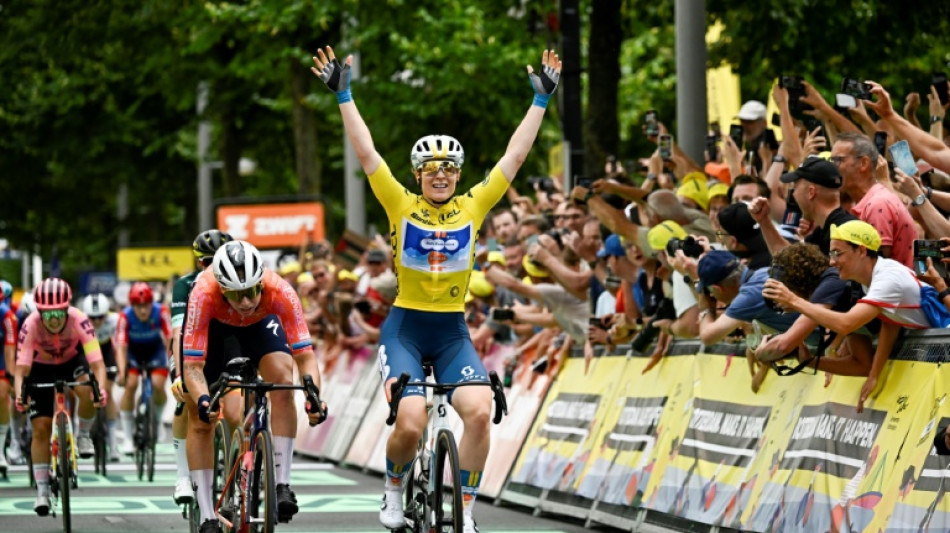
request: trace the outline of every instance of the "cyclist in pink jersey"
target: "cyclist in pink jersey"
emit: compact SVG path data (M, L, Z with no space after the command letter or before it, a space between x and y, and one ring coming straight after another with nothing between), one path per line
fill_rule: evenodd
M319 388L320 379L309 331L296 290L275 273L264 267L259 251L247 241L231 241L222 245L215 254L211 269L207 269L197 277L189 297L182 349L184 385L188 393L189 422L186 443L189 466L201 517L199 531L203 533L217 533L222 529L215 516L212 498L212 416L208 384L218 379L232 353L225 346L224 338L233 337L241 349L240 355L253 361L264 380L278 384L292 384L295 362L301 376L309 374ZM278 520L286 523L298 510L296 499L289 486L289 481L297 416L292 390L269 392L271 405ZM312 425L320 421L319 412L308 415Z
M37 311L26 318L19 332L14 379L17 409L23 411L26 407L22 396L24 379L28 376L31 383L51 383L61 380L74 381L78 373L91 368L99 383L105 383L106 372L95 330L87 316L78 309L70 306L71 289L63 279L47 278L36 287L33 294ZM50 437L52 426L54 394L53 389L45 388L32 391L30 416L33 428L32 452L33 468L38 494L34 509L41 517L49 512L49 489ZM95 451L89 433L94 422L95 410L90 387L81 387L76 391L79 402L79 425L76 444L79 455L85 458L91 457ZM100 406L105 406L108 396L103 392Z

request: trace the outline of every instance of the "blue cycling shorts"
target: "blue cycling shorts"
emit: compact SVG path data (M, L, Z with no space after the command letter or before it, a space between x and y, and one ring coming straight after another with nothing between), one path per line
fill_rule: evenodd
M488 374L473 345L462 312L443 313L422 311L393 307L382 327L378 351L378 360L384 385L389 378L397 378L404 372L410 373L411 381L425 381L423 362L432 362L435 378L440 383L457 383L471 381L488 381ZM423 387L407 387L402 396L426 395Z
M151 363L160 369L159 374L163 368L165 376L167 374L168 360L166 348L161 342L154 343L129 345L127 355L129 372L138 374Z

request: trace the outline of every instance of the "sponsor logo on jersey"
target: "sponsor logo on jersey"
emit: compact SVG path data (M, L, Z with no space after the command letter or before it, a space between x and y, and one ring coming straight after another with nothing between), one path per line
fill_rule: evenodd
M400 262L404 267L423 272L438 272L443 273L468 271L471 254L472 240L472 225L468 224L460 228L448 230L444 229L433 229L421 227L404 217L400 255Z

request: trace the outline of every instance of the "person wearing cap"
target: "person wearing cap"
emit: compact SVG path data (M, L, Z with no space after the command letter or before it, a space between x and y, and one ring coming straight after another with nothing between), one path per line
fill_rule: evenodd
M804 238L804 242L816 245L824 254L828 255L830 248L830 225L840 225L852 220L857 220L856 216L841 207L839 191L843 181L837 167L830 162L815 156L809 156L798 169L781 176L781 182L789 184L792 195L802 212L802 218L809 221L814 229ZM776 228L766 225L763 229L763 235L772 253L776 254L789 243L781 236ZM768 200L760 197L755 199L751 204L749 210L753 218L761 224L768 216Z
M791 292L785 285L776 280L769 280L764 286L764 295L783 307L803 313L821 325L842 335L850 334L879 316L882 322L876 351L868 378L860 394L858 407L863 410L863 403L874 389L902 326L912 329L925 329L931 326L925 313L921 310L920 285L913 272L897 261L880 256L879 251L882 247L882 239L874 227L860 219L838 225L831 225L830 264L838 268L841 279L855 281L861 284L866 293L849 311L841 313L813 304Z
M709 199L708 194L707 178L705 174L701 172L691 172L684 177L680 186L676 192L677 197L684 206L688 208L708 212Z
M647 239L651 249L656 251L655 255L660 264L672 271L669 279L672 289L672 298L676 319L668 323L664 322L657 324L662 330L680 338L694 338L698 336L698 310L696 297L687 279L688 272L685 268L684 261L685 256L680 251L672 258L667 251L667 246L670 240L674 238L682 240L688 237L687 231L674 221L667 220L659 223L648 231Z
M716 183L709 187L708 196L709 201L708 206L708 214L711 221L713 221L714 225L718 222L717 217L718 213L729 204L729 186L723 183Z
M769 308L763 299L762 288L769 276L767 267L754 270L742 264L738 257L730 252L722 250L712 250L700 258L696 267L698 281L696 286L699 305L699 336L704 345L710 345L720 341L733 331L748 323L753 323L756 330L766 335L788 330L799 315L792 313L780 313ZM717 301L728 305L722 314L717 314ZM757 347L758 342L752 342L751 350Z
M387 264L388 256L387 252L381 249L375 248L371 248L366 252L365 259L365 267L360 274L360 280L357 286L357 294L361 295L365 295L370 286L371 280L385 273L390 271Z
M750 213L748 205L742 201L730 205L719 212L717 216L722 232L717 233L718 241L724 245L726 249L745 261L748 267L753 270L766 267L771 263L771 254L763 236L764 231ZM763 225L774 227L770 220Z
M872 141L862 134L852 133L840 134L832 148L831 162L836 165L843 179L841 190L849 195L855 205L850 209L857 217L875 227L879 233L881 245L878 255L896 260L908 267L912 267L912 246L917 234L913 220L908 210L897 195L876 180L874 173L878 163L879 154ZM918 207L924 203L916 200L911 204Z
M740 120L743 130L743 139L746 146L752 147L757 145L757 141L763 134L767 127L766 116L767 118L767 108L762 102L755 100L748 100L740 108L739 113L735 116Z

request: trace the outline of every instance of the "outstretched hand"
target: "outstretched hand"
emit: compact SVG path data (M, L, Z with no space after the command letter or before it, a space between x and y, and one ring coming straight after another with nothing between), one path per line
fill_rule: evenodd
M544 50L542 57L542 65L540 74L535 74L533 67L527 64L527 70L532 87L535 93L534 105L538 105L541 107L546 107L551 94L553 94L557 87L562 67L562 63L557 54L554 50Z
M312 72L324 82L337 96L339 103L344 103L351 100L351 95L349 87L350 82L352 61L353 61L352 55L348 56L343 63L337 59L331 47L327 45L325 54L323 49L317 49L317 56L312 57L316 67L311 67Z

